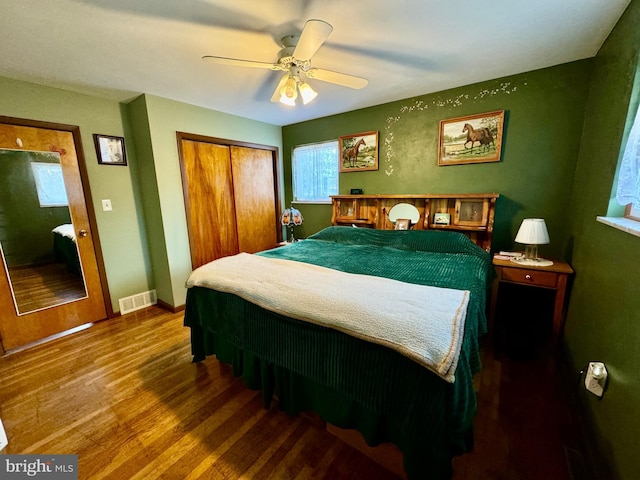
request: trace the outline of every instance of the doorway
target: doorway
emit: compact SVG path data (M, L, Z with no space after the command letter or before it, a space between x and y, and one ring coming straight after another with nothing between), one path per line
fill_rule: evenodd
M0 353L20 347L79 326L107 318L112 312L105 301L109 299L93 211L86 207L92 205L80 137L79 127L5 117L0 117L0 288Z

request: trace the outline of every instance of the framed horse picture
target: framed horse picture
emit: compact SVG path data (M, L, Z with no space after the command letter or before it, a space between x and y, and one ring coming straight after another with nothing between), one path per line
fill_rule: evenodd
M438 165L449 165L490 162L500 162L504 119L504 110L497 111L440 121Z
M339 137L340 165L339 172L348 172L378 170L378 131L372 131L363 133Z

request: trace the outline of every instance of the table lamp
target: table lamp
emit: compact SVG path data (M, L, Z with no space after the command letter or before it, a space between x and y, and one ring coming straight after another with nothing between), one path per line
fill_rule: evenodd
M290 227L290 242L292 243L297 241L294 236L294 227L303 223L303 217L300 211L292 206L283 211L281 219L281 225Z
M512 261L521 265L542 266L547 266L554 265L552 261L538 257L538 245L546 244L550 243L549 235L547 229L544 219L540 218L528 218L523 220L515 239L515 243L525 244L525 253L524 257L513 257Z

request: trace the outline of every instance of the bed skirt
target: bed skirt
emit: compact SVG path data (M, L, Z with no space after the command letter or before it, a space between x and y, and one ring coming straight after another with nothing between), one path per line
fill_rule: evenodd
M191 328L191 343L194 361L203 361L207 355L215 355L219 361L231 365L236 376L241 376L247 387L261 391L265 408L270 408L273 397L278 397L278 407L292 415L304 412L315 412L324 420L340 428L358 430L370 446L393 442L403 453L405 470L409 479L451 479L453 456L472 450L472 422L476 406L474 393L463 390L468 379L458 377L455 384L446 383L434 374L398 353L384 347L359 340L340 332L281 316L262 309L230 294L195 287L189 289L184 324ZM344 363L351 366L345 374ZM458 375L464 375L464 370L458 369Z

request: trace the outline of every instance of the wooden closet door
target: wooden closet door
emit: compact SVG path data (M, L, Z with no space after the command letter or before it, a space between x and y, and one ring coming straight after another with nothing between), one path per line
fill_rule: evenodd
M272 248L277 245L277 234L278 226L275 193L275 177L273 155L271 151L245 147L231 146L231 161L233 176L234 194L239 251L253 253Z
M234 202L233 185L229 147L215 144L181 139L183 178L192 263L194 269L213 260L238 253L238 244L235 220L236 216Z

